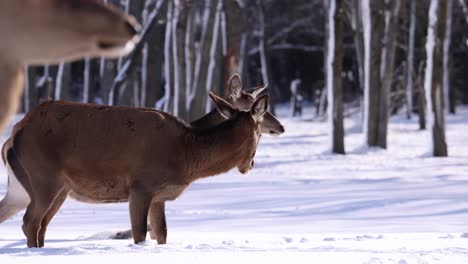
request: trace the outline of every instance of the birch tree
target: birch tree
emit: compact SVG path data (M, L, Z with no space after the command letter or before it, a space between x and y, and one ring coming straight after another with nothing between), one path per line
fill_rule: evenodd
M342 86L342 77L343 43L342 39L343 31L343 0L331 0L328 6L328 36L326 73L327 79L326 78L328 95L328 116L331 133L330 131L331 143L331 149L333 153L345 154L344 141L343 114L343 104L342 99L343 95Z
M428 17L429 18L426 47L426 66L424 86L426 95L427 115L428 126L433 144L432 149L433 155L437 157L444 157L448 155L447 146L445 136L445 115L444 106L443 83L444 74L443 67L444 54L443 49L443 41L445 37L445 29L447 10L447 2L444 0L431 0Z

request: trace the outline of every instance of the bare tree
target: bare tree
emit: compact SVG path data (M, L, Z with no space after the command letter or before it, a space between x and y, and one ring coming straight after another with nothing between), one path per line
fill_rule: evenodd
M331 132L331 148L333 153L345 154L344 141L343 112L343 100L342 77L343 43L343 19L344 14L343 5L343 0L331 0L328 6L328 45L326 70L328 97L328 116Z
M407 65L406 88L406 107L407 118L410 119L412 114L413 108L413 86L414 64L414 56L415 42L416 20L416 5L417 1L411 1L410 8L410 16L409 37L408 46L407 61Z
M444 106L443 83L443 62L444 58L443 45L443 41L445 37L447 8L447 2L444 0L431 0L428 17L429 17L427 36L426 51L427 57L424 86L426 94L427 114L428 125L432 139L433 147L432 151L434 156L439 157L444 157L448 155L447 146L445 136L445 115Z
M382 94L381 69L381 50L384 27L384 18L382 12L384 5L384 0L362 0L362 12L364 31L365 63L364 108L364 129L366 138L366 142L368 146L386 147L386 141L379 133L380 122L387 122L386 117L385 120L381 120Z

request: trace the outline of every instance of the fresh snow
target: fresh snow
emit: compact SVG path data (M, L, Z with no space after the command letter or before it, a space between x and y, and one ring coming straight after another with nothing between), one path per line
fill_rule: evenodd
M392 118L389 125L388 150L363 148L359 117L346 119L346 147L351 151L346 155L334 155L329 152L328 123L315 121L309 115L301 119L282 118L287 131L284 135L276 138L264 136L257 152L255 169L245 176L234 170L226 174L196 182L176 201L167 203L168 245L160 246L150 240L140 245L133 245L131 240L108 240L111 233L130 228L127 203L96 205L67 200L49 226L44 249L28 249L21 228L23 212L0 224L0 263L123 263L145 261L157 263L267 263L265 261L302 263L468 263L468 113L468 108L461 109L456 116L447 116L447 137L450 154L449 158L433 158L429 152L430 142L427 131L419 131L416 119L408 121L404 115ZM7 180L5 169L0 165L0 197L5 196ZM288 108L280 108L280 116L284 116ZM311 113L312 108L305 108L306 112Z

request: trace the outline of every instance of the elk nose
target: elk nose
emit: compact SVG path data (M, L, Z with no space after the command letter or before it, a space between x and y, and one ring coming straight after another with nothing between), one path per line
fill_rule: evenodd
M254 166L254 160L252 160L250 166L252 169Z
M125 26L128 33L132 36L134 36L138 34L141 30L141 26L133 19L129 19L128 21L127 19Z
M283 133L285 132L285 129L283 125L281 125L279 129L280 132Z

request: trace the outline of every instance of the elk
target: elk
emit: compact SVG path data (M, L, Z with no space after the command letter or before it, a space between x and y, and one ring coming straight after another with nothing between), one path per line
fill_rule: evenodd
M242 82L238 74L234 74L228 81L228 96L224 99L236 108L245 111L250 109L258 96L268 87L264 86L258 87L247 91L243 91ZM266 112L263 120L261 123L261 133L273 136L277 136L284 133L284 127L276 117L269 112ZM191 125L201 127L207 127L215 125L223 121L224 117L215 109L213 110L199 119L191 122Z
M106 6L98 0L0 0L0 34L4 36L0 42L0 133L2 132L9 119L17 110L24 86L24 65L53 64L74 60L85 57L95 57L100 56L112 58L129 54L138 39L137 34L140 27L134 18L126 15L114 7Z
M176 199L193 181L225 172L235 167L244 174L252 170L255 153L261 136L260 125L268 107L268 95L259 96L248 111L237 110L226 101L210 92L211 98L220 114L227 120L209 128L194 127L169 114L155 110L142 108L115 107L54 101L44 102L26 115L14 128L11 139L4 145L2 153L8 172L8 187L6 196L0 203L0 223L27 206L23 221L23 231L27 238L27 247L43 247L48 224L68 196L83 202L96 203L128 202L134 243L146 240L148 214L154 232L158 235L168 230L160 230L161 215L157 214L152 218L154 209L164 207L165 201Z
M259 87L246 91L242 91L242 83L239 75L235 74L228 80L228 95L225 99L234 107L243 111L248 111L252 106L259 94L263 92L266 88L266 86ZM158 229L154 230L151 225L147 225L152 239L156 239L159 244L165 244L167 240L167 232L163 231L167 229L165 211L165 204L157 204L151 207L151 216L148 220L155 219L159 219L158 222L152 225L158 225ZM266 112L260 124L261 133L264 134L275 136L281 135L285 131L283 126L276 117L269 112ZM199 119L189 123L193 126L201 128L206 128L214 126L224 121L225 118L216 108ZM109 237L113 239L126 239L131 238L131 230L125 230L123 231L119 231Z

